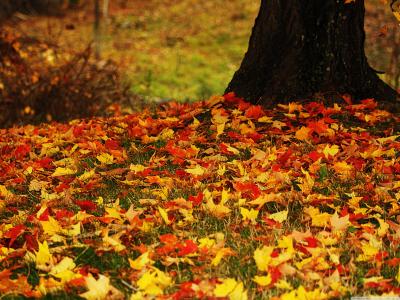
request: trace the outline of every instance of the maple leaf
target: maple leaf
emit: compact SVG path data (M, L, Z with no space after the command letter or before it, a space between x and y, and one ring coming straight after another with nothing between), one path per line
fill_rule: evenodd
M328 295L318 289L312 290L313 291L308 291L301 285L295 290L290 291L292 292L282 294L280 299L285 300L309 299L316 299L323 300L328 299Z
M248 204L253 205L257 205L259 210L267 203L270 202L279 201L280 197L281 199L281 194L278 194L271 193L267 194L263 194L259 196L254 200L247 202Z
M330 159L328 158L333 157L339 152L339 146L337 145L326 145L322 152L325 156L326 159Z
M311 130L310 128L302 126L299 130L296 131L295 136L298 140L300 140L304 141L309 139L312 131Z
M64 176L68 175L72 175L76 174L76 171L72 169L68 168L57 167L53 174L50 176L55 177Z
M205 206L210 212L212 214L216 216L221 218L229 214L230 214L231 210L230 208L224 205L227 201L229 199L228 196L227 191L223 191L221 194L221 200L219 204L215 204L212 195L207 189L203 191L204 198L206 199L206 202Z
M85 277L85 280L88 291L79 295L79 296L84 298L88 300L98 300L107 299L107 297L112 289L109 278L103 275L99 274L97 281L90 273L89 276Z
M190 174L199 176L203 175L206 171L207 170L203 167L199 165L197 165L193 168L184 169L186 170L184 171Z
M280 223L285 222L283 221L287 220L288 212L288 210L283 210L285 211L282 211L275 213L269 215L268 218Z
M267 271L268 267L271 262L273 258L272 259L271 255L274 250L274 247L264 246L260 249L256 249L253 256L257 266L258 270L263 271Z
M9 191L7 189L4 185L0 185L0 196L5 198L9 198L13 196L13 194Z
M76 266L73 260L69 257L64 257L58 264L52 267L50 272L48 273L51 275L61 280L61 282L67 282L73 279L79 278L83 276L82 275L78 273L73 272L73 270Z
M120 238L123 233L124 235L124 232L120 232L115 234L111 236L109 236L109 229L107 228L103 230L103 241L105 245L110 246L111 246L114 251L118 252L122 251L126 249L126 246L122 244Z
M319 209L311 206L304 208L305 213L307 213L310 217L312 221L312 226L321 227L326 227L331 220L331 215L327 213L321 213Z
M160 207L158 207L158 210L163 220L167 225L171 223L171 222L168 217L168 214L166 210Z
M97 156L96 157L97 160L101 162L101 163L106 165L110 165L114 163L114 156L110 154L106 153L103 153Z
M51 254L46 240L42 243L38 242L39 248L35 255L35 257L36 267L41 270L48 270L53 263L53 257Z
M351 174L353 170L353 166L348 164L347 163L343 161L344 162L336 162L333 166L333 170L334 168L335 172L345 177L349 177Z
M149 295L154 296L162 295L164 289L172 284L172 280L170 276L156 268L152 267L152 270L149 270L141 276L141 278L136 282L140 290Z
M222 248L218 250L216 256L214 258L211 263L212 266L218 266L222 259L224 257L228 255L232 255L236 254L231 250L233 249L227 248Z
M253 281L257 283L259 285L264 287L270 285L272 281L272 278L270 274L265 275L267 276L254 276Z
M331 224L332 230L341 232L345 231L350 224L351 224L349 221L349 215L347 215L343 217L339 217L339 216L336 211L330 218L330 222Z
M9 247L11 247L11 246L17 238L23 234L27 228L25 225L21 224L19 225L17 225L5 232L3 236L4 238L8 238L10 239L9 243Z
M240 212L242 216L243 221L249 220L252 224L256 224L257 222L256 220L258 216L259 211L253 209L249 210L245 208L241 207L240 210Z
M220 279L221 283L216 285L216 286L214 290L214 295L217 297L227 297L231 300L246 300L247 298L247 293L243 288L243 283L239 282L239 284L235 279L231 278L227 278L225 279Z
M42 226L44 233L48 234L49 236L53 236L59 233L63 232L63 229L57 220L50 216L48 217L48 221L42 221L40 222Z
M198 240L199 244L199 248L202 249L202 248L209 249L213 247L215 245L216 241L213 239L211 239L207 237L203 238L202 238Z
M298 179L302 182L298 184L298 185L304 194L308 195L312 192L312 188L313 188L315 182L313 178L310 176L309 172L302 169L302 173L306 176Z
M400 267L399 269L396 276L396 280L399 284L400 282Z
M248 118L258 119L264 116L265 114L265 113L260 105L255 105L257 106L252 105L246 110L245 115Z
M95 170L93 168L92 170L84 172L83 174L78 177L81 181L86 181L92 178L95 174Z
M138 257L137 259L133 260L129 258L129 263L131 267L132 268L136 270L142 270L145 266L153 264L153 261L149 258L150 252L148 251Z

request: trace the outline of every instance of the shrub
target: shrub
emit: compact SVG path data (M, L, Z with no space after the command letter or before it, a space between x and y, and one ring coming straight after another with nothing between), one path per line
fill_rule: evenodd
M117 65L111 61L95 62L92 58L90 47L77 54L61 53L57 47L38 41L12 34L4 29L0 34L0 111L5 113L0 114L0 127L7 127L15 124L36 123L53 120L60 121L66 121L71 119L102 115L107 111L107 107L114 103L118 103L124 106L132 104L132 97L128 91L128 85L123 83Z

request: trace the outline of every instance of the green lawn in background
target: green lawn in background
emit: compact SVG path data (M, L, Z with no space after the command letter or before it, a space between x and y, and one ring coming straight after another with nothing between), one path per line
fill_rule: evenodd
M223 93L233 74L238 67L246 50L252 27L259 8L259 1L237 0L230 1L218 0L197 1L193 0L129 0L126 8L122 8L117 1L111 1L109 18L102 23L102 40L101 51L103 59L113 59L119 63L131 84L131 91L150 100L194 100L205 99L212 95ZM64 18L38 17L30 17L15 26L34 37L46 38L60 45L74 50L83 49L93 40L93 20L91 3L80 9L68 12ZM384 25L382 18L388 22L394 21L389 8L382 12L375 9L380 6L373 0L366 3L368 12L366 22L367 38L366 45L368 58L373 67L386 72L390 61L390 46L386 45L390 41L377 37L380 27ZM68 25L73 25L74 30L68 30ZM384 75L384 81L392 81Z

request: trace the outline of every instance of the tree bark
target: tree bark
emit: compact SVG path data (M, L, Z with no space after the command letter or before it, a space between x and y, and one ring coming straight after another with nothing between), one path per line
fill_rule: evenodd
M368 63L364 50L365 33L364 28L364 0L358 0L346 5L343 0L262 0L259 14L255 22L249 44L248 50L239 69L235 74L226 91L233 92L251 102L267 104L302 99L310 99L317 93L326 95L334 93L339 94L349 93L356 99L374 98L378 100L394 102L398 97L398 93L379 79L376 71L372 69Z

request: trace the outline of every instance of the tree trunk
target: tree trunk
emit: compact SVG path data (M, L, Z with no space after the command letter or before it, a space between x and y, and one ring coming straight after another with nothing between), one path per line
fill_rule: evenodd
M378 100L395 102L398 97L397 92L380 80L375 71L369 66L364 50L365 33L364 28L364 1L360 0L347 4L342 0L262 0L259 14L254 25L247 52L239 69L235 74L226 91L234 93L254 103L270 103L285 102L298 99L310 99L316 94L328 95L333 93L340 94L348 93L356 99L374 98Z

